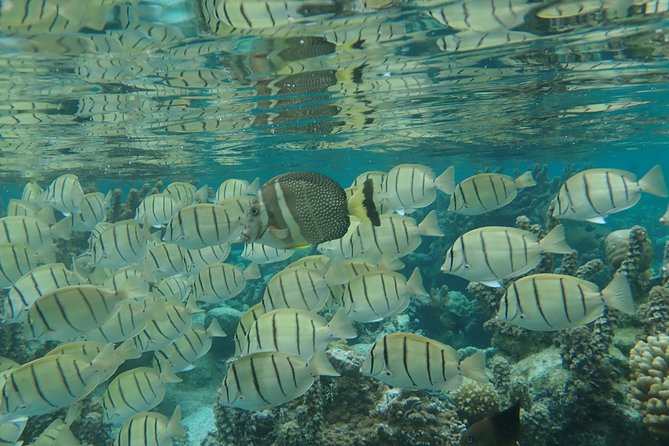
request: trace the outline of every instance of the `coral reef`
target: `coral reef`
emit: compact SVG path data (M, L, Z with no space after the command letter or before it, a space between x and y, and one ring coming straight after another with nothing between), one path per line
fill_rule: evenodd
M480 383L466 379L462 386L450 393L450 397L457 408L457 412L462 420L469 424L496 413L499 411L499 397L492 383Z
M119 188L114 189L111 196L111 201L107 213L107 221L113 223L124 220L134 218L137 207L146 196L159 193L163 186L162 180L158 180L154 185L147 183L143 184L142 189L130 188L125 202L122 202L123 191Z
M330 360L342 376L335 378L322 378L303 396L283 406L259 412L250 412L231 408L217 407L216 412L217 433L204 441L202 445L314 445L331 446L342 445L365 446L394 444L399 445L457 445L465 426L458 418L452 406L439 395L422 392L410 392L389 388L380 382L361 375L358 369L363 357L353 350L336 348L329 351Z
M648 250L647 245L650 244L646 229L640 226L633 226L629 231L628 244L628 248L624 258L621 260L620 265L617 271L626 274L636 295L642 295L647 288L650 281L650 273L648 269L652 260L652 249L650 249L650 260L648 260Z
M654 286L650 291L648 295L648 300L644 304L640 305L637 312L642 321L645 335L651 335L661 333L669 333L669 287Z
M649 336L644 340L639 341L630 352L629 360L630 368L630 399L631 405L642 413L642 420L654 432L669 436L669 335L661 334L655 336Z
M644 229L638 226L634 228L618 230L611 233L606 237L605 244L606 255L607 259L614 269L620 268L623 261L629 257L631 243L637 244L633 248L638 256L635 262L635 267L637 271L646 271L651 265L653 258L652 244L646 235ZM637 234L632 234L633 229Z

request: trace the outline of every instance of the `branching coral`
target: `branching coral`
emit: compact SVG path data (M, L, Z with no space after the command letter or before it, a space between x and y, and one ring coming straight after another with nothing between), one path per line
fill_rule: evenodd
M669 333L669 287L654 286L650 291L648 297L648 301L640 306L637 313L643 322L644 328L644 332L648 335L656 333Z
M630 401L633 407L642 412L644 422L652 431L669 435L669 335L661 334L656 336L649 336L644 340L639 341L630 352L629 362L631 371L630 378Z

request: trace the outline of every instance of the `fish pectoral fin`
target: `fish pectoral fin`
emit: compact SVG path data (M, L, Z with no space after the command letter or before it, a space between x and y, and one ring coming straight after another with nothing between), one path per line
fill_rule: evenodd
M501 287L501 283L498 281L480 281L479 283L489 287L496 288L497 288Z
M601 216L596 216L598 217L594 217L586 219L586 221L596 224L606 224L606 222L605 218Z
M289 230L287 229L282 229L272 226L270 226L268 230L274 236L281 240L286 239L289 235Z

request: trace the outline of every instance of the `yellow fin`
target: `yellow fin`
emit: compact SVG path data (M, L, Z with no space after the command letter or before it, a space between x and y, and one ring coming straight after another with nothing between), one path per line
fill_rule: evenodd
M347 201L348 211L349 214L363 222L369 223L375 226L380 226L380 220L379 215L373 200L373 184L372 180L368 178L364 183L362 188L358 188Z

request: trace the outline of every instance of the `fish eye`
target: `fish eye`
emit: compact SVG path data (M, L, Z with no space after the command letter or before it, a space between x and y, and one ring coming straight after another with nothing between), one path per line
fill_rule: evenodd
M468 444L473 444L474 442L474 437L470 436L468 436L466 440Z
M250 211L251 213L251 215L256 216L259 214L259 209L255 207L252 207Z

